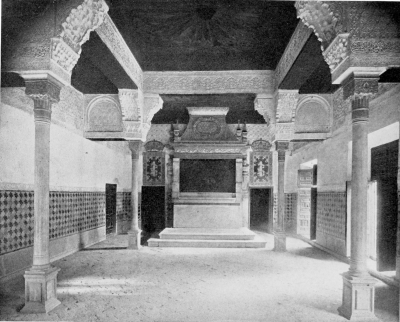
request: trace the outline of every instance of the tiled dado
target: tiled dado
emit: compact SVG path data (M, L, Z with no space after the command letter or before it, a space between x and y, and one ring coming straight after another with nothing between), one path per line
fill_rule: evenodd
M131 193L129 192L117 192L117 220L120 221L127 221L131 220L132 216L131 199Z
M320 233L327 235L333 236L340 239L345 239L346 231L346 192L318 192L317 201L317 234Z
M50 194L50 225L49 229L50 235L50 240L79 232L96 228L105 225L105 193L97 192L75 192L53 191ZM3 254L33 245L34 215L34 195L33 191L0 190L0 254Z
M297 193L285 193L285 227L287 232L292 232L292 233L296 232L297 216Z

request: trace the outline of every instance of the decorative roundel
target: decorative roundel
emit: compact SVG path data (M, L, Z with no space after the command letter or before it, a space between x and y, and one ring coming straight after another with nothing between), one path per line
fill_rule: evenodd
M194 127L195 131L202 135L214 135L218 134L221 130L221 126L218 121L214 118L210 117L201 117L195 122Z

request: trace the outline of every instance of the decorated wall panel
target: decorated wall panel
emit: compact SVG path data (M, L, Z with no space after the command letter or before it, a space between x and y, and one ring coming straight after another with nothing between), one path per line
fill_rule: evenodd
M131 220L132 216L131 196L131 192L117 192L117 221L127 221Z
M268 141L261 140L257 140L252 143L252 150L253 150L250 154L250 183L252 186L263 187L268 186L272 186L272 152L270 151L271 145Z
M311 191L308 187L308 189L299 189L298 192L298 208L297 229L297 233L301 235L308 236L310 235L310 222L311 212L310 214L311 208Z
M143 153L143 185L148 186L156 186L165 185L165 159L163 150L165 145L161 142L154 140L146 143L144 147L146 152Z
M320 234L328 235L344 240L346 239L346 192L318 192L317 203L317 236Z
M296 233L297 229L297 193L285 193L285 231L288 233Z
M79 192L51 191L49 201L50 215L50 228L49 226L50 239L54 239L80 232L97 228L105 225L105 194L102 192ZM0 255L33 245L34 217L34 191L1 190L0 193L0 237Z

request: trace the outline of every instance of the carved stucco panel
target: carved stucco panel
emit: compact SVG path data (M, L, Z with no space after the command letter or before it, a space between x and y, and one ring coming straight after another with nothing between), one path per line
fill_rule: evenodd
M122 112L122 116L124 121L135 121L140 122L142 117L141 112L142 110L140 104L143 104L140 100L141 93L138 92L141 90L125 89L119 89L119 98L121 106Z
M87 110L87 122L86 129L87 131L106 132L118 132L123 131L122 118L120 107L117 101L110 97L105 95L103 95L93 99L88 105Z
M295 112L297 104L298 97L299 95L297 90L293 91L294 90L279 90L278 95L278 100L276 116L276 121L282 123L293 122L295 116Z

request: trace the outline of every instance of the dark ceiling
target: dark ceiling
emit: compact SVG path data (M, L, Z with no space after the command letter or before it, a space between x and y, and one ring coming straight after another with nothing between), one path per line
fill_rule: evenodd
M176 123L177 119L181 123L188 124L189 116L186 107L201 107L205 106L222 107L229 107L229 111L226 118L227 124L233 124L238 123L238 119L242 123L260 124L265 123L264 119L258 112L254 110L254 104L255 94L216 94L214 95L161 95L164 102L161 110L154 115L151 123L155 124Z
M137 59L143 70L148 71L184 71L207 70L250 70L275 69L280 58L298 22L293 1L239 0L235 1L227 0L140 0L136 1L128 0L109 0L110 8L109 14Z

